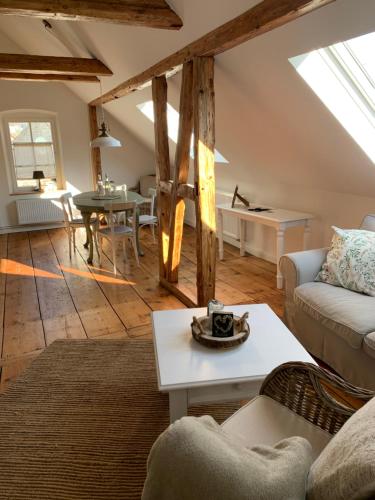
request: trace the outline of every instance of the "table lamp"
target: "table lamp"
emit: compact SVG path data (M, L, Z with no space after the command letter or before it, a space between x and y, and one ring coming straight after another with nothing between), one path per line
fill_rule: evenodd
M33 173L33 179L39 181L38 187L33 190L37 191L41 191L41 179L45 179L44 172L40 170L35 170Z

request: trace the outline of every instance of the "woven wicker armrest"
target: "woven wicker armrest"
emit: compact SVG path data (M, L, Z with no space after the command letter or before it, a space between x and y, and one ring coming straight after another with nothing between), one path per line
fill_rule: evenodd
M305 419L334 435L350 417L362 406L375 395L372 391L355 387L339 377L324 369L309 363L291 362L276 367L265 379L260 390L260 394L266 395L277 401Z

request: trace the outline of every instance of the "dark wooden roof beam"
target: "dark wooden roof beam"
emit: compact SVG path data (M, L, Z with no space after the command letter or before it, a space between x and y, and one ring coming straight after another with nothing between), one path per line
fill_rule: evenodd
M181 28L183 24L181 19L171 8L165 0L79 0L0 0L0 14L36 17L46 19L88 21L103 21L107 22L163 29L177 30Z
M35 73L66 74L96 76L110 76L113 74L109 68L105 66L102 62L96 59L67 57L57 57L22 54L8 54L0 53L0 72L25 73Z
M73 82L77 82L96 83L100 81L96 76L86 75L59 74L28 73L4 72L0 72L0 80L21 81L51 82L56 81Z

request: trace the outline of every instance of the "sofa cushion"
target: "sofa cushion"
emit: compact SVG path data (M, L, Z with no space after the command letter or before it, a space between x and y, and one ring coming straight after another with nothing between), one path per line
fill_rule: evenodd
M361 229L345 230L333 227L334 231L331 247L327 255L326 261L323 265L315 280L342 287L358 292L367 294L375 297L375 232Z
M356 349L361 348L364 337L368 334L375 331L375 298L373 297L361 294L342 288L318 282L312 282L301 285L295 289L294 298L296 305L313 318L334 332L341 337L352 347Z
M284 500L298 500L305 498L307 478L312 461L310 443L301 437L292 437L281 441L273 447L261 445L249 449L234 442L228 434L208 415L200 418L184 417L173 424L157 439L150 453L147 466L147 475L141 500L193 500L197 499L214 500L246 500L251 499Z
M363 346L366 353L370 356L374 358L375 358L375 332L371 332L371 333L365 336Z
M361 229L365 229L366 230L375 232L375 214L369 214L364 217L364 218L361 225Z
M311 468L308 480L308 500L341 500L375 498L375 397L350 418L333 438L314 463Z
M299 436L308 440L312 447L312 451L313 459L317 458L328 443L332 437L332 435L313 424L278 402L267 396L262 395L256 397L236 412L222 424L222 427L237 443L250 448L259 443L272 446L281 440L293 436Z

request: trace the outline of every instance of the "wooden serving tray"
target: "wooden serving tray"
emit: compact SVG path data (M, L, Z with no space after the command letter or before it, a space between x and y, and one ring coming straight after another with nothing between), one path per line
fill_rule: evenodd
M241 317L234 315L234 335L230 337L212 337L212 316L205 316L197 318L193 316L193 321L191 325L193 338L198 342L208 347L219 349L225 349L237 346L246 341L250 334L250 327L246 320L248 316L247 312Z

